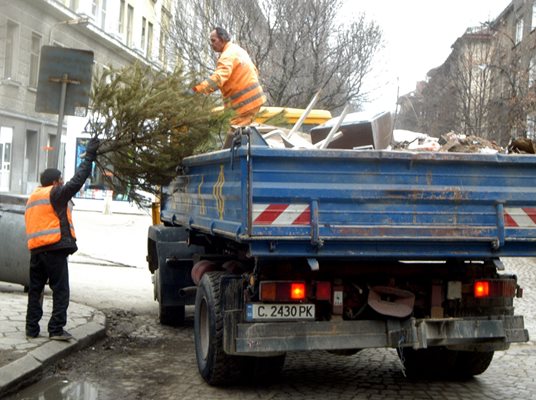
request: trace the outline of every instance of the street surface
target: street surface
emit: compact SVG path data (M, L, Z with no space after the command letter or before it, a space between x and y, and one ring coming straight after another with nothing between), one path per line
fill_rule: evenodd
M176 328L160 326L157 320L157 303L153 301L151 278L145 263L147 229L150 223L149 216L129 215L105 215L100 213L78 212L75 217L80 250L70 261L72 300L101 309L106 313L108 320L108 338L89 348L64 359L48 370L45 377L40 383L20 392L8 399L75 399L79 400L146 399L325 399L329 398L350 399L536 399L536 291L536 259L505 259L506 272L516 273L524 292L523 298L516 301L517 314L523 315L532 340L528 344L514 345L507 352L497 352L489 369L477 378L466 381L411 381L404 378L395 350L376 349L364 350L352 356L339 356L323 352L298 353L288 354L281 378L275 382L263 384L245 383L239 386L216 388L208 386L198 374L193 343L193 308L187 308L187 322L184 327Z

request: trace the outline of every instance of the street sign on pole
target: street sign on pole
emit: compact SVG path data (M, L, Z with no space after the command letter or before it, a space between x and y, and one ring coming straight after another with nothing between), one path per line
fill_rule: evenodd
M51 46L42 46L35 110L38 112L58 114L58 126L53 151L52 163L58 168L62 128L64 115L71 115L83 117L87 114L91 84L93 57L92 51Z
M42 46L35 110L38 112L60 114L61 93L63 80L67 85L65 99L64 115L86 116L91 86L92 68L94 55L92 51L58 47L54 46Z

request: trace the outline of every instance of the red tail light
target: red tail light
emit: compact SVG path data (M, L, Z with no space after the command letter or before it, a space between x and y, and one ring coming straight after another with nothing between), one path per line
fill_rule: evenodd
M277 302L294 301L298 301L305 300L307 296L306 284L302 282L274 281L264 281L260 283L260 301L273 301Z
M473 285L473 293L475 298L498 297L512 297L516 296L517 292L517 283L515 279L488 279L486 280L475 281Z
M477 298L488 297L490 293L489 290L489 282L487 281L476 281L474 284L474 294L475 298Z
M291 286L291 292L290 296L292 300L301 300L305 299L305 284L303 283L292 283Z

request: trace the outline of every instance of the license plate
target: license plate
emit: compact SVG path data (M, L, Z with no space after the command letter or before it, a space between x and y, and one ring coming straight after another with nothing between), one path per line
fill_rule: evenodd
M267 320L273 321L280 320L314 320L315 316L315 304L272 304L248 303L246 306L246 321Z

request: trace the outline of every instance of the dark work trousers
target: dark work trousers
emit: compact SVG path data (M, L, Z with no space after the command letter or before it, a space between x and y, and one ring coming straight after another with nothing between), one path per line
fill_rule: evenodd
M61 335L63 328L66 324L70 293L67 261L68 253L62 250L57 250L31 255L30 266L30 281L28 295L28 302L26 320L26 334L29 336L38 336L40 329L39 322L43 314L42 301L42 295L47 279L53 294L53 303L52 314L48 324L48 331L50 335Z

